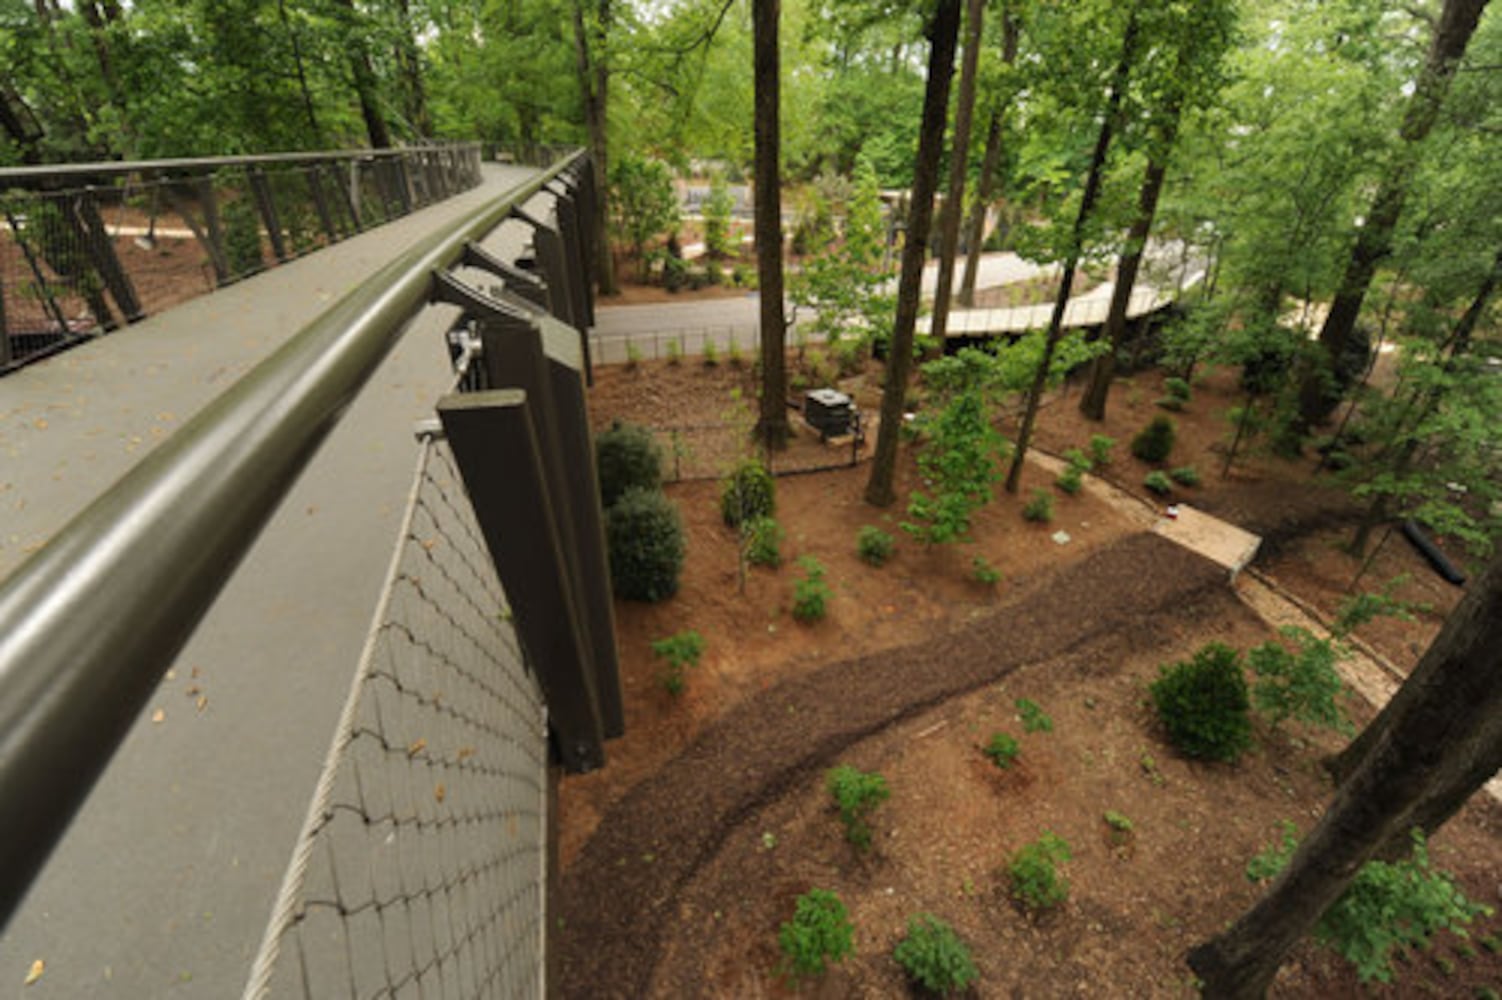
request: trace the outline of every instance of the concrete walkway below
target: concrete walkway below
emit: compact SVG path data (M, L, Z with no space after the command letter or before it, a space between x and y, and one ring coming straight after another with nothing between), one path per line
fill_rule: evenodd
M412 429L453 381L443 335L456 311L445 306L420 315L325 443L165 679L0 941L0 995L18 995L34 961L45 962L44 974L24 995L30 998L238 997L294 842L371 619L417 455ZM6 573L201 407L408 244L519 185L535 171L487 164L481 187L0 379L0 576ZM498 253L516 253L528 229L506 222L486 244Z

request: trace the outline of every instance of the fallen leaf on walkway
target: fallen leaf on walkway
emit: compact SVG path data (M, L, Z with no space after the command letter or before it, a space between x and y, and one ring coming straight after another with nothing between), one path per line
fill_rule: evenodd
M152 715L151 720L154 723L159 724L165 720L165 710L159 707Z
M196 705L198 712L203 712L207 706L208 700L207 696L199 696L197 700Z
M408 746L408 754L409 758L414 757L426 748L426 742L424 738L419 738Z
M186 696L190 697L194 697L200 694L201 690L200 686L196 684L190 684L185 691Z
M39 980L45 972L45 962L41 959L37 959L31 965L28 973L24 981L24 986L30 986Z
M475 754L475 748L468 746L460 748L457 752L457 760L462 762Z
M44 430L48 427L48 421L43 418L38 418L34 423L35 429Z
M441 803L445 800L446 794L445 784L439 783L435 789L435 798L437 802Z

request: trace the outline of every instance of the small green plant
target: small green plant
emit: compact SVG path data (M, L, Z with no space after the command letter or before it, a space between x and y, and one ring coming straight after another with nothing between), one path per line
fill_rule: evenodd
M1027 698L1020 698L1014 703L1026 733L1047 732L1053 732L1053 721L1041 708L1038 704Z
M626 344L626 364L628 368L633 368L637 367L641 360L642 356L640 349L634 341L628 340Z
M595 440L596 467L602 506L609 509L622 494L634 487L655 491L660 485L662 480L660 451L650 431L642 427L617 421L608 429L597 434Z
M724 523L730 527L738 527L745 521L761 517L772 517L775 512L775 481L767 467L758 460L751 457L738 464L723 483L721 494L721 512Z
M1111 452L1115 444L1115 439L1103 434L1093 434L1089 441L1089 449L1092 468L1105 466L1111 463Z
M834 594L824 578L825 568L814 556L802 556L798 561L805 571L805 576L794 583L794 601L792 609L793 617L800 622L809 623L823 620L827 611L827 602Z
M1201 482L1201 476L1194 466L1180 466L1170 470L1168 476L1175 482L1186 487L1198 487Z
M1078 494L1081 490L1083 485L1081 469L1072 465L1064 470L1055 480L1055 485L1065 493L1072 496Z
M984 586L993 586L1001 581L1003 574L998 570L983 557L976 555L972 559L971 577L975 582Z
M784 536L783 530L773 517L763 516L744 521L742 528L745 534L746 556L748 562L753 565L776 567L781 564L780 543Z
M718 350L713 340L706 336L703 341L701 357L702 364L706 367L715 367L719 362Z
M1131 450L1134 456L1145 462L1157 464L1166 460L1173 449L1175 441L1175 428L1173 422L1167 417L1155 417L1132 441Z
M1004 732L998 732L993 733L984 750L985 754L989 757L997 767L1003 770L1008 769L1020 754L1020 746L1015 738Z
M616 595L624 599L654 602L666 599L676 593L685 551L684 532L678 511L661 491L632 486L606 512L606 540L612 585Z
M1034 489L1031 498L1025 505L1022 512L1023 518L1029 522L1046 523L1052 520L1053 512L1053 496L1042 489Z
M840 818L845 827L847 840L858 849L863 851L871 847L872 831L868 821L869 816L879 805L890 797L890 791L884 777L876 772L863 772L851 765L840 765L827 772L826 783L839 811Z
M1160 470L1155 470L1148 473L1144 478L1143 484L1146 489L1160 496L1165 496L1171 493L1173 489L1173 483L1169 476Z
M1336 951L1353 965L1361 981L1391 982L1393 953L1425 947L1436 932L1446 929L1465 937L1465 926L1478 916L1492 914L1490 908L1469 900L1455 884L1449 873L1431 867L1423 835L1415 828L1410 858L1394 862L1369 861L1359 870L1340 898L1323 913L1312 931L1316 940ZM1297 831L1292 823L1284 821L1279 841L1249 861L1245 872L1250 880L1258 883L1275 877L1287 866L1298 845Z
M783 972L790 977L810 977L822 975L831 961L839 962L853 953L853 929L847 909L837 895L827 890L813 888L797 898L793 919L781 925L778 938L784 957Z
M651 647L654 654L666 662L660 679L664 688L675 697L684 690L686 669L697 666L705 647L705 641L696 630L684 630L668 637L652 642Z
M1027 911L1036 913L1058 906L1068 898L1069 883L1058 873L1058 865L1070 860L1071 852L1068 843L1052 832L1045 832L1036 842L1023 846L1013 857L1008 866L1012 897Z
M1319 638L1305 629L1290 625L1280 630L1283 641L1270 641L1249 650L1247 656L1248 665L1257 678L1252 690L1252 698L1258 710L1268 716L1275 728L1290 718L1309 724L1348 733L1352 728L1343 715L1337 700L1343 690L1343 683L1336 668L1341 651L1332 640Z
M1130 818L1119 812L1112 810L1106 810L1103 817L1105 822L1112 832L1117 835L1130 835L1134 830L1134 825Z
M922 913L909 920L905 937L896 945L892 956L902 967L911 983L928 992L944 996L963 990L977 979L979 975L966 945L949 925L931 914Z
M1169 397L1176 399L1183 403L1189 402L1192 397L1192 391L1190 383L1184 378L1171 376L1164 379L1164 387Z
M668 340L666 347L666 359L669 365L676 366L681 363L684 352L684 344L681 336Z
M740 368L744 363L744 357L737 338L732 331L729 336L726 354L728 364L733 367Z
M1224 644L1212 642L1199 649L1191 659L1160 667L1160 676L1150 689L1157 713L1174 745L1187 756L1228 762L1236 760L1252 743L1248 693L1239 653Z
M1091 471L1094 463L1080 448L1069 448L1063 452L1062 457L1069 468L1077 470L1082 473Z
M857 551L860 559L872 566L882 566L890 559L895 547L895 540L892 535L874 526L866 525L861 528L857 537Z

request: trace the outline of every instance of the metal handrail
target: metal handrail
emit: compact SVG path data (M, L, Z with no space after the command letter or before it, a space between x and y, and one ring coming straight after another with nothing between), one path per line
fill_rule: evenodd
M319 445L402 334L405 326L429 300L432 271L455 265L469 240L477 240L585 154L579 150L518 188L414 244L321 315L209 405L56 534L0 584L0 814L9 818L0 828L0 929L9 918L160 679Z
M48 180L75 177L85 178L122 175L141 172L155 172L202 171L253 165L288 165L335 160L367 160L402 157L414 153L447 150L466 150L481 147L478 142L437 145L295 153L255 154L240 156L73 163L0 168L0 188L15 182Z

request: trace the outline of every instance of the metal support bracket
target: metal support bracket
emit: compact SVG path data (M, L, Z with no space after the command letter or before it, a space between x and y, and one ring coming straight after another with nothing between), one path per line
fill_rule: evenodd
M477 243L470 241L465 244L460 261L461 266L469 267L484 271L499 278L508 285L515 286L516 294L544 309L548 309L549 295L547 282L538 274L520 269L511 263L496 256Z

